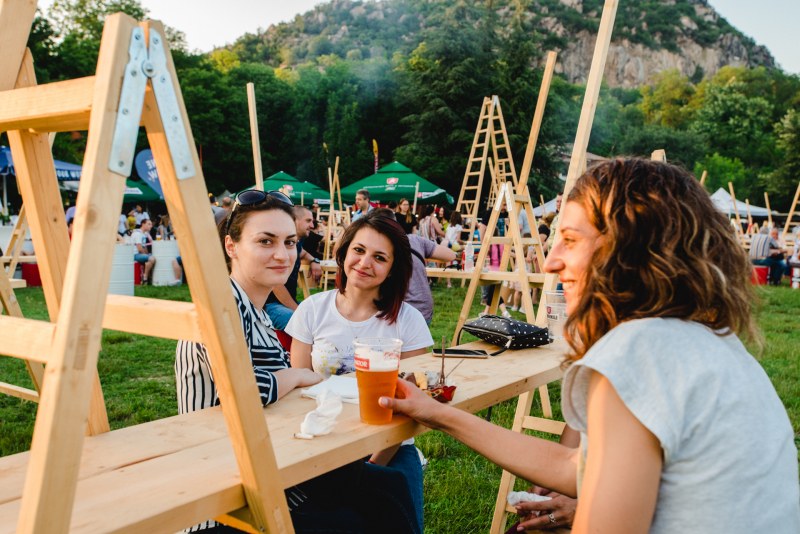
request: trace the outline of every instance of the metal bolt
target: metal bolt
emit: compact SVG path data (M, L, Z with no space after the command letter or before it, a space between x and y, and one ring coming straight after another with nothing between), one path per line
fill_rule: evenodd
M171 119L172 119L173 122L178 122L178 116L174 115L173 115Z
M135 32L134 35L134 39L138 41L139 41L143 38L142 37L141 33L137 32Z
M182 171L187 172L189 169L188 165L183 165L182 167Z
M149 77L151 77L155 74L155 69L152 63L148 61L144 61L142 65L142 69L145 74Z
M124 161L121 161L121 159L118 163L118 167L122 168L122 167L126 166L125 165Z
M161 84L166 82L166 77L162 75L160 79Z
M160 39L158 37L154 37L153 39L153 43L157 45L160 43Z
M122 110L122 114L124 115L128 115L129 111L127 108L123 108Z
M131 76L134 77L138 75L137 71L134 69L135 70L131 70L130 73Z

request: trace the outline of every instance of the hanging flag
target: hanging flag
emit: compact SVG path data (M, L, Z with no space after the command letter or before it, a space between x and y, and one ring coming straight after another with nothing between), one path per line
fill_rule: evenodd
M372 141L373 146L374 160L374 172L377 173L378 171L378 146L377 142L374 138Z
M162 188L159 179L159 177L154 158L150 149L146 149L139 152L135 158L134 163L137 173L141 179L157 193L162 200L164 199Z

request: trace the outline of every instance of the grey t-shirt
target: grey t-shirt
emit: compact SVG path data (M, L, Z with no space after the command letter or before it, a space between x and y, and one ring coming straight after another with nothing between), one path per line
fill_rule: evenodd
M562 408L569 425L582 433L581 445L584 458L587 444L587 401L589 380L594 370L606 377L629 410L660 441L664 462L651 533L697 532L722 534L760 532L795 534L800 532L800 486L798 482L797 451L793 441L793 431L785 409L765 372L735 335L719 336L703 325L679 320L654 318L626 322L613 329L567 370L563 383Z
M412 254L412 274L409 283L409 287L404 301L418 310L429 324L432 318L434 305L432 295L427 277L425 264L418 258ZM436 247L436 243L430 240L426 239L414 234L408 235L411 248L424 258L430 257Z

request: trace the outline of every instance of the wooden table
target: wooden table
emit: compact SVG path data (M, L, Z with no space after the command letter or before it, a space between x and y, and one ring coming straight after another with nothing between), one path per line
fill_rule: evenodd
M70 531L91 532L125 530L133 532L173 531L244 506L245 502L237 467L221 410L217 407L148 423L86 438L80 469L79 481ZM300 440L293 437L306 413L314 408L314 401L300 397L300 391L293 391L277 403L264 409L283 487L292 486L428 430L405 416L396 416L388 425L367 425L360 422L357 405L345 404L333 433L310 440ZM564 346L510 351L490 359L465 359L449 377L458 386L452 405L472 413L561 378ZM0 458L0 532L14 532L28 453ZM401 361L401 370L438 370L442 361L428 354ZM172 482L160 474L182 470L191 476ZM462 359L447 358L446 373ZM187 484L196 484L190 495L184 491ZM485 347L480 341L466 346Z

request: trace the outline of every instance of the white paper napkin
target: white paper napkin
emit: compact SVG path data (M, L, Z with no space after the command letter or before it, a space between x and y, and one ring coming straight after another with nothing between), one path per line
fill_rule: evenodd
M358 404L358 391L356 377L347 377L334 375L329 378L311 387L301 391L302 396L314 399L316 399L321 392L328 391L338 394L341 398L343 402L354 404Z
M513 491L508 494L507 499L510 506L515 506L521 502L538 502L547 501L551 500L551 497L536 494L522 491Z

